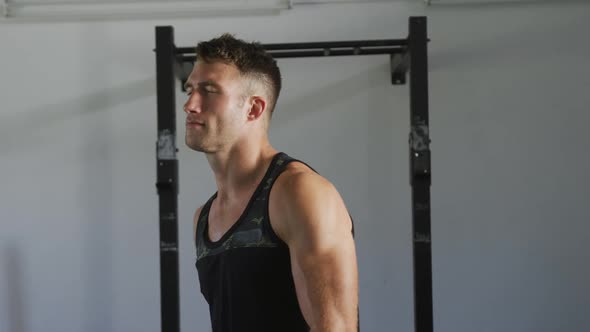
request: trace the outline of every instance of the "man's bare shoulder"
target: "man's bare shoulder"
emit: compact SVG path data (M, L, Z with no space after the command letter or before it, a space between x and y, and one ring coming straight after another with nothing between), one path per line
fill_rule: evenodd
M273 190L279 193L289 192L293 193L293 190L311 190L316 189L319 187L333 187L332 183L324 177L317 173L306 165L300 162L290 162L285 168L285 169L278 178L273 186Z
M333 184L327 179L314 171L304 164L295 162L289 164L273 186L269 203L269 211L271 223L277 234L284 240L291 233L288 228L304 226L300 223L308 222L313 223L316 216L325 213L327 207L338 215L337 219L345 220L348 219L344 203L339 193Z

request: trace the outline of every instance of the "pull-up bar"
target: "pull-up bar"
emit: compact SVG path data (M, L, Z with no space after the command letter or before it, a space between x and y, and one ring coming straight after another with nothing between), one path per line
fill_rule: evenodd
M387 39L385 40L345 41L333 42L290 43L268 44L263 44L264 49L275 58L292 58L334 56L375 55L387 54L391 56L391 62L392 84L405 84L405 75L408 65L407 57L408 49L408 39ZM176 71L184 86L184 81L187 79L193 64L196 58L195 52L195 48L187 47L181 47L174 50L177 55Z
M386 40L353 41L323 42L293 43L286 43L264 44L264 49L268 51L284 50L320 49L331 48L345 48L368 47L404 46L408 45L406 39L388 39ZM194 53L195 48L191 47L179 47L176 52L184 54L189 53Z
M404 53L407 40L402 39L398 40L391 40L348 41L340 42L324 42L302 43L280 44L265 44L264 49L275 58L317 57L326 56L374 55L381 54L393 54ZM189 62L195 61L195 48L177 48L177 54L184 54L180 61Z
M412 189L413 248L415 332L433 332L432 295L431 228L430 200L431 170L428 105L427 17L409 17L409 36L405 39L269 44L262 45L274 58L373 55L385 54L390 56L392 84L401 85L406 84L406 73L410 75L410 129L409 142L410 164L410 182ZM178 194L178 162L176 156L176 133L175 78L179 79L183 84L189 75L195 60L195 47L175 47L174 42L174 31L172 26L157 26L156 31L156 50L158 135L157 144L157 187L159 198L161 302L161 324L163 332L180 332L179 315L178 247L177 198Z

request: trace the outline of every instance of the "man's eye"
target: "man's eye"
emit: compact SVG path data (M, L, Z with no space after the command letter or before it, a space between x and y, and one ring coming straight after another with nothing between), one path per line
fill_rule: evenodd
M215 93L216 92L211 89L209 89L204 87L200 89L201 92L207 94L211 93Z

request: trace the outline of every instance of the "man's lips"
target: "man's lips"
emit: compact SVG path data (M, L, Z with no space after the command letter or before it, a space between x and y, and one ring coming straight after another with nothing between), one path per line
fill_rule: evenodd
M203 122L195 121L188 121L187 119L186 124L188 126L204 126L204 123Z

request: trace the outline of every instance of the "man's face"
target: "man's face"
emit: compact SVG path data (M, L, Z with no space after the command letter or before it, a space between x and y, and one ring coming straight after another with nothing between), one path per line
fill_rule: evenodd
M194 150L207 153L212 153L229 148L243 135L247 117L247 106L244 105L245 91L242 78L239 71L235 66L219 62L211 62L197 61L186 83L188 99L184 106L184 110L186 114L186 134L185 139L187 146Z

